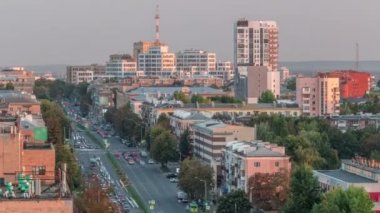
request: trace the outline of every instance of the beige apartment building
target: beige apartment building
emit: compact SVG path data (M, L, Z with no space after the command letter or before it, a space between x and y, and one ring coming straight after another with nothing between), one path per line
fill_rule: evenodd
M339 114L340 110L340 99L339 78L331 77L322 74L315 77L297 77L296 82L296 99L299 106L301 110L303 115L312 116L324 116L335 115Z
M35 81L35 77L33 73L33 72L27 70L23 67L10 67L12 68L3 69L0 73L0 87L4 87L8 83L12 83L14 87L15 90L20 91L26 92L30 94L33 94L33 89Z

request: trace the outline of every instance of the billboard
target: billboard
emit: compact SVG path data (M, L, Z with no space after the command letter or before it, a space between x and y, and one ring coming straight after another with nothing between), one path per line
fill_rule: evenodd
M43 141L47 141L48 138L47 129L46 127L37 127L33 129L34 137L35 140Z

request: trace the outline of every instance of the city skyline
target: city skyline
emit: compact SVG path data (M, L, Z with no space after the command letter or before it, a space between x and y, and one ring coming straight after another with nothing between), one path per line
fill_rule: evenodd
M373 41L380 35L380 31L373 27L380 19L380 15L376 15L376 9L379 3L347 1L340 0L332 2L326 0L310 3L299 0L293 0L285 2L265 1L266 2L214 0L206 2L195 0L189 4L173 1L165 1L131 2L118 0L111 3L85 0L75 3L71 0L63 2L38 0L31 2L26 2L21 1L1 1L0 6L0 23L3 32L0 36L0 66L20 65L104 63L110 54L117 53L132 53L133 43L140 40L154 41L155 24L154 20L156 4L160 4L161 27L161 40L167 44L175 52L191 48L203 49L217 54L218 59L233 61L233 23L242 17L251 20L273 20L277 22L280 30L279 39L279 61L348 60L355 60L355 42L360 43L360 60L376 60L380 52Z

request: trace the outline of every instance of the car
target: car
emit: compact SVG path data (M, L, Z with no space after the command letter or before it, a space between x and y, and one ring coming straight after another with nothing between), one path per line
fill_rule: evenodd
M151 159L149 159L148 162L148 164L154 164L155 162Z
M131 166L132 165L136 163L135 162L133 159L129 159L128 162Z
M176 178L170 178L170 182L173 183L178 183L178 179Z
M169 179L173 178L177 178L177 175L173 173L169 173L169 174L165 176Z

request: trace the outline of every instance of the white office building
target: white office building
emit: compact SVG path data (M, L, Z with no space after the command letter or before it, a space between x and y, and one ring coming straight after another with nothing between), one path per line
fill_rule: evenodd
M229 61L218 61L216 64L216 70L210 71L209 70L208 75L219 78L223 79L224 81L228 81L234 78L234 72L232 63Z
M177 53L176 58L177 56L176 61L177 71L183 71L188 72L186 71L194 72L211 71L215 71L216 69L216 54L214 53L210 53L206 51L193 49L189 49ZM192 73L195 74L200 74L198 73Z
M144 73L142 71L138 71L137 68L137 63L134 58L127 54L112 54L114 55L110 55L110 59L106 64L106 74L108 77L121 78L131 77L142 76Z
M174 75L176 71L175 60L175 54L169 52L169 47L166 45L161 44L159 45L150 47L148 52L146 53L141 53L138 55L139 65L138 69L144 71L146 76L151 76L166 77Z

